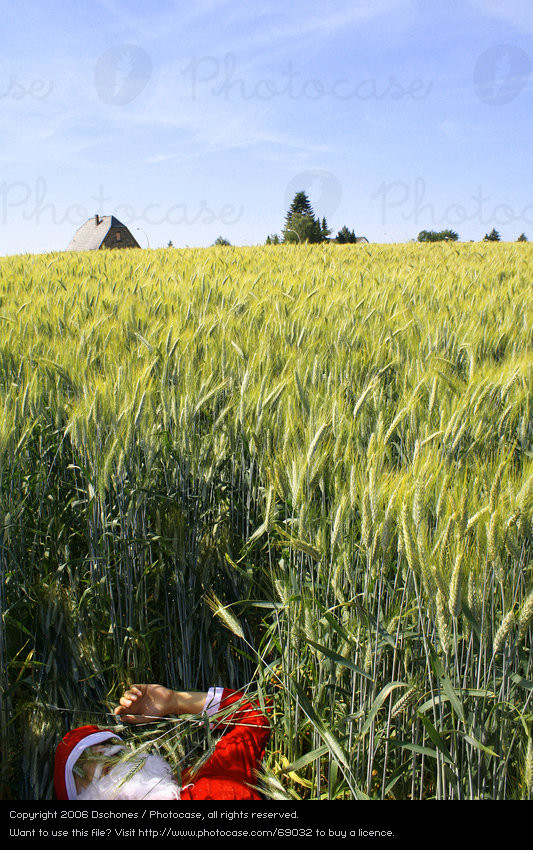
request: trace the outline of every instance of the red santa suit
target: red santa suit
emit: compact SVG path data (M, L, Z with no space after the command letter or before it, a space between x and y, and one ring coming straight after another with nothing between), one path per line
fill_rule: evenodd
M258 703L247 701L243 694L229 689L211 689L206 700L206 710L209 717L223 711L222 719L214 724L215 729L224 728L225 732L216 744L214 751L197 773L184 772L182 779L181 800L233 800L237 801L262 800L261 796L253 787L256 783L257 772L263 758L270 731L269 722Z
M269 721L257 702L247 700L243 693L224 688L211 688L207 695L204 710L213 720L212 727L215 731L220 729L224 732L215 745L214 751L198 770L189 769L183 773L180 799L185 801L208 800L219 800L250 801L263 799L254 787L270 732ZM78 798L73 771L75 762L86 748L112 739L121 739L111 730L102 730L95 726L85 726L69 731L56 748L54 775L55 792L57 800L74 800ZM214 717L220 713L221 718Z

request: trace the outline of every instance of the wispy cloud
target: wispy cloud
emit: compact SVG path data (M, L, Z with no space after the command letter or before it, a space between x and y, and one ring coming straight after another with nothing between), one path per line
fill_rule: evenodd
M466 5L469 6L485 18L490 17L502 20L509 24L515 29L517 33L523 33L529 35L533 34L533 7L530 0L466 0Z

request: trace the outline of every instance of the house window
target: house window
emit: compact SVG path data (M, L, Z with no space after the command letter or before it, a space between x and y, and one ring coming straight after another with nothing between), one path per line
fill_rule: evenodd
M121 234L122 233L118 232L116 234L116 240L117 242L121 241Z

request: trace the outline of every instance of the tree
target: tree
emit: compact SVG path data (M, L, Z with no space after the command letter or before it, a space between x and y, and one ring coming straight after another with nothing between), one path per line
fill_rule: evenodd
M493 228L490 234L485 234L483 241L501 241L501 237L499 233Z
M314 218L314 212L308 197L304 191L301 191L296 193L289 209L287 216L287 221L293 213Z
M284 242L291 243L317 243L322 241L322 234L320 222L313 217L294 212L287 220L282 232Z
M327 222L325 216L324 218L323 216L321 225L322 241L328 241L329 237L330 236L332 231L328 228Z
M231 244L230 242L221 236L219 236L215 241L213 244L217 246L230 246Z
M305 192L299 191L295 196L287 213L284 227L282 231L283 242L290 243L299 243L303 242L316 243L326 241L330 233L325 218L321 222L316 218L308 197Z
M522 233L518 238L517 241L520 242L528 242L528 237L524 234L526 233Z
M422 242L453 241L456 241L460 238L456 232L449 229L446 229L442 231L429 231L423 230L418 234L417 241Z
M339 231L336 236L335 241L342 244L352 243L356 243L357 239L355 232L351 230L345 225Z
M281 240L278 234L272 234L268 236L267 235L266 243L267 245L276 244L280 244Z
M173 244L172 240L170 240L167 245L167 247L174 247Z

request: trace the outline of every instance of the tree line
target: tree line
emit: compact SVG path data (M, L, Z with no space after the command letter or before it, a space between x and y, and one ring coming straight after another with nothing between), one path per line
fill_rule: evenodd
M448 229L440 231L431 231L423 230L418 234L417 241L422 242L453 241L457 241L459 237L455 231ZM494 227L491 232L486 234L485 235L482 241L501 241L501 235ZM524 232L517 239L518 242L527 242L528 239Z
M333 242L342 244L355 243L362 237L357 237L354 230L345 225L338 231L336 237L330 238L333 231L329 228L325 217L320 218L316 216L308 196L304 191L300 191L295 194L286 215L284 225L280 235L276 233L267 236L266 241L268 245L287 243L291 244ZM459 237L458 233L450 229L445 229L440 231L430 230L424 230L420 231L415 241L422 242L457 241ZM501 241L501 237L494 227L491 232L486 234L482 241ZM213 245L231 245L228 240L219 236ZM527 236L523 233L518 237L517 242L528 242Z

